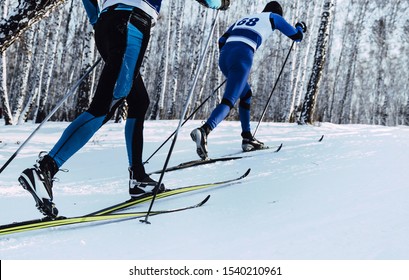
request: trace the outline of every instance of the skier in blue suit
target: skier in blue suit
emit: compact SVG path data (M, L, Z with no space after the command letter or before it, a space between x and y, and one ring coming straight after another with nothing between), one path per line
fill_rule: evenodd
M243 151L249 151L263 148L264 144L253 137L250 128L250 105L252 94L251 88L247 81L252 66L254 53L260 46L266 38L272 35L274 30L278 30L296 42L300 42L303 38L303 34L306 30L306 25L302 22L296 24L294 28L282 17L283 13L281 5L275 1L271 1L265 7L261 13L249 15L241 18L231 25L219 40L220 55L219 60L219 66L222 72L227 79L225 91L221 102L213 111L204 125L193 130L190 135L192 139L196 144L197 152L200 158L204 159L208 158L207 138L210 132L215 129L220 122L224 120L239 98L239 115L242 131L242 147Z
M87 143L98 129L111 118L118 106L126 99L128 106L128 115L125 126L125 135L129 166L130 179L129 184L129 193L131 197L135 198L158 189L159 193L165 189L147 175L142 161L143 141L143 129L145 114L149 105L149 98L139 71L150 36L151 29L157 20L161 6L162 0L105 0L101 1L93 0L82 0L90 22L94 26L96 46L105 63L92 101L88 109L74 120L65 130L55 146L47 153L40 153L39 158L33 167L25 169L19 178L20 184L33 195L38 209L47 216L55 217L59 213L53 202L52 188L54 176L65 162ZM201 4L209 8L223 10L228 8L230 0L196 0Z

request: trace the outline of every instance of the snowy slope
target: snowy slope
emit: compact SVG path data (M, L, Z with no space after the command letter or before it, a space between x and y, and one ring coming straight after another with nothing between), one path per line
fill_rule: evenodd
M233 178L251 167L251 174L239 184L202 191L157 201L153 210L165 209L189 205L198 202L207 195L211 195L209 202L200 208L179 213L150 217L151 225L145 225L135 220L95 225L62 227L12 235L0 236L0 260L54 259L59 260L80 259L103 260L280 260L409 260L409 226L407 222L409 210L409 128L359 125L336 125L325 123L314 126L300 126L293 124L262 123L256 137L271 146L283 145L281 152L259 151L252 157L193 168L165 174L164 182L169 188ZM68 216L85 214L127 199L127 163L122 124L109 123L101 129L87 145L64 166L69 172L60 172L54 190L55 202L62 215ZM63 123L47 123L0 176L0 224L41 217L35 208L33 198L19 186L16 179L22 170L34 163L39 151L50 149L67 124ZM209 137L210 157L240 152L240 124L236 122L223 122ZM31 123L20 126L0 126L0 165L6 161L36 126ZM148 121L145 126L145 157L147 158L177 126L177 121ZM190 130L200 125L200 121L190 121L181 130L169 165L196 159L195 146L189 136ZM167 144L147 165L147 171L154 171L162 167L169 148ZM147 211L148 203L132 209L136 211ZM323 142L317 142L321 135L325 135Z

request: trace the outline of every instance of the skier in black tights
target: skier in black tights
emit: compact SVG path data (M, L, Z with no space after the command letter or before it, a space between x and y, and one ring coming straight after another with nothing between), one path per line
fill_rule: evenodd
M144 119L149 103L149 98L139 71L150 36L151 29L157 19L160 9L162 0L106 0L99 4L97 0L82 0L90 21L94 28L96 45L105 63L97 88L90 107L73 121L65 130L55 146L47 153L41 153L35 165L24 170L18 180L22 186L32 194L40 211L47 216L54 217L59 213L53 202L52 188L53 184L53 178L63 164L89 141L96 131L111 118L117 107L126 99L129 108L125 128L125 135L129 164L129 195L134 198L157 190L159 192L166 188L147 176L142 160ZM227 9L229 5L229 0L197 0L200 4L213 9Z

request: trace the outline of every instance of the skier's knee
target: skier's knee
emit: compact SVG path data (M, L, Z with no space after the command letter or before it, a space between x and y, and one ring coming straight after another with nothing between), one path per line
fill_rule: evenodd
M233 102L228 99L224 98L223 98L221 102L221 104L223 104L229 106L230 110L231 109L234 107L234 103L231 103Z

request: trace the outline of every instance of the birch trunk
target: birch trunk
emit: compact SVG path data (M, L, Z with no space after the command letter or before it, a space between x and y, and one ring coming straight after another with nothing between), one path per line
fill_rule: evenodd
M29 100L28 104L24 105L24 103L26 96L30 96L29 88L29 84L30 72L32 70L33 60L33 51L36 48L33 46L34 34L33 30L28 30L25 35L26 39L25 41L26 49L26 55L24 58L22 70L21 75L21 83L19 93L19 97L15 105L14 112L14 119L19 121L16 123L20 124L24 123L27 118L29 111L31 100Z
M299 124L313 123L314 109L317 96L319 89L322 73L325 62L327 50L329 29L331 25L332 15L333 0L325 1L321 19L321 23L318 36L316 49L314 63L311 75L303 105L299 122Z
M83 31L85 35L85 39L83 44L82 59L81 66L82 68L78 76L80 77L94 64L95 60L96 53L95 46L95 41L93 38L93 29L91 25L85 17L82 21ZM75 104L75 113L74 118L78 117L81 113L88 109L91 101L94 89L93 76L89 75L81 84L79 87Z
M162 49L164 52L161 57L158 72L158 76L155 83L156 84L155 91L157 94L155 100L149 119L153 120L162 119L162 114L164 110L164 105L167 85L167 81L169 60L170 37L171 25L171 19L172 12L169 8L168 13L167 27L166 29L164 46Z
M44 85L42 86L42 90L39 102L38 114L35 120L36 123L41 123L47 115L47 100L56 94L50 91L50 85L53 78L54 65L55 65L57 57L58 37L61 29L62 16L61 14L62 10L55 14L57 16L54 20L58 22L55 32L50 32L49 36L51 40L49 40L52 50L51 55L47 60L47 62L44 66Z
M170 95L168 101L168 109L166 119L172 119L177 118L178 111L176 101L177 99L179 74L181 59L180 60L181 44L182 37L183 19L183 11L184 3L180 4L178 0L179 5L172 6L172 10L176 10L176 15L171 19L175 19L175 24L173 28L175 29L175 39L172 44L172 48L174 55L172 59L173 66L172 71L170 87Z
M40 48L38 55L37 53L38 59L38 71L36 71L35 82L36 84L35 93L37 96L33 118L35 120L37 119L38 113L40 109L40 105L41 95L43 92L43 86L44 70L46 66L47 53L49 45L49 32L42 34L41 38L39 35L38 39L42 41L44 45L44 48ZM47 26L42 23L44 29Z
M0 73L0 100L1 104L0 109L1 112L0 117L4 116L5 124L8 125L12 125L13 123L12 115L9 102L7 86L7 60L6 53L2 51L0 51L1 60ZM3 18L7 18L6 17L8 13L8 8L9 2L10 1L6 0L5 1L2 6L1 14Z
M7 67L6 69L7 63L6 53L1 53L1 60L0 75L1 79L0 88L0 98L1 104L0 109L2 109L2 113L4 117L5 123L7 125L11 125L13 124L13 120L12 115L10 108L8 94L7 85L6 80L7 82Z

